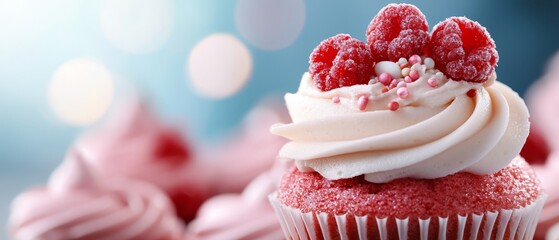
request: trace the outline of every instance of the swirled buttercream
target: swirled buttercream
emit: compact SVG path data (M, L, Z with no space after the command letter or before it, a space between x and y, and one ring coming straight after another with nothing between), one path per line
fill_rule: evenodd
M210 199L203 204L195 220L188 225L187 234L188 239L201 239L210 240L233 239L283 239L283 232L272 207L268 201L268 195L275 191L279 180L289 166L284 163L277 162L272 169L261 174L257 177L243 190L242 194L222 194Z
M183 235L183 225L175 216L173 207L167 197L156 188L145 183L115 180L109 185L104 185L95 180L95 175L89 172L80 156L76 152L71 152L63 164L52 174L47 186L33 188L19 195L13 202L9 225L11 236L15 239L126 239L157 239L161 240L182 239Z
M318 171L323 177L333 180L364 175L368 181L378 183L387 182L397 178L409 177L430 179L442 177L458 172L468 172L476 174L491 174L503 168L519 153L528 133L529 126L527 109L523 101L513 90L495 80L495 73L485 84L450 80L437 70L423 68L421 77L415 81L404 84L409 96L402 97L398 93L399 86L388 90L376 78L366 85L355 85L322 92L314 84L308 72L303 75L299 89L295 94L286 94L285 99L293 123L272 125L271 132L291 140L280 150L279 157L294 160L300 171ZM386 108L393 101L400 105L396 112ZM435 85L428 82L436 81Z
M191 220L195 215L196 211L203 201L209 197L211 188L209 179L213 176L207 174L201 161L196 161L192 150L189 146L178 128L159 119L151 110L147 101L140 96L132 95L121 102L103 125L80 136L75 144L75 148L79 149L84 155L88 165L97 172L104 181L117 177L129 178L150 183L163 190L172 200L180 217L186 221Z

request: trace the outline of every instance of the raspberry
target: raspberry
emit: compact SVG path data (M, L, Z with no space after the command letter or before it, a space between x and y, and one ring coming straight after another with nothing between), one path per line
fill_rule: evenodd
M471 20L464 17L452 17L436 25L433 31L428 48L431 56L435 61L436 67L448 76L456 80L461 79L472 82L482 82L486 81L494 70L498 60L498 54L495 48L495 44L486 29L477 22Z
M168 161L179 164L185 161L189 157L190 153L182 138L179 134L172 131L162 131L158 137L156 145L154 149L154 153L157 157L165 159Z
M374 73L373 62L370 50L364 42L353 38L347 34L339 34L323 41L314 49L310 56L309 65L309 71L317 87L323 91L327 91L344 86L349 86L359 84L367 84L371 77Z
M375 62L387 60L396 61L402 57L407 58L415 54L419 55L423 55L426 46L429 40L428 27L425 17L421 11L413 5L407 4L390 4L379 11L368 27L366 33L368 45L369 45Z

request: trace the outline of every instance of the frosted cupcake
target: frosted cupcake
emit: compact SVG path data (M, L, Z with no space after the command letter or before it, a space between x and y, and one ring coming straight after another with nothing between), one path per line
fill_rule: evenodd
M47 240L70 239L153 239L163 240L182 239L184 230L181 222L175 216L174 208L168 198L158 189L146 183L115 179L110 185L105 185L98 181L94 173L89 171L80 156L74 151L69 154L61 166L52 174L47 186L33 188L17 196L12 205L9 223L10 236L15 239L42 239Z
M536 173L542 182L542 186L549 196L544 206L537 228L535 238L540 239L556 239L559 237L559 227L552 233L553 226L559 224L559 185L557 179L559 172L559 127L556 125L559 120L559 109L556 107L559 102L559 72L556 70L559 65L559 55L557 54L550 62L545 73L529 90L527 96L528 107L531 112L531 120L536 128L537 127L536 131L531 131L527 142L531 144L526 144L521 154L531 163Z
M379 12L367 28L367 44L343 33L323 41L311 54L309 72L304 74L297 92L284 96L293 123L272 126L272 132L291 140L279 152L279 157L294 160L296 167L285 175L276 194L271 196L271 201L277 211L287 238L336 239L438 239L453 238L504 239L531 239L545 196L531 168L518 155L529 132L528 112L522 99L512 90L496 80L495 68L498 58L494 43L484 27L466 18L452 17L438 24L430 35L424 15L414 6L406 4L390 4Z
M187 231L187 239L203 239L207 240L236 239L240 240L244 239L248 240L257 239L283 239L283 233L279 222L276 217L273 209L268 200L268 195L276 190L281 175L287 170L287 165L281 163L277 163L274 168L261 174L248 185L241 194L221 194L210 199L203 204L195 219L189 225Z
M198 162L193 160L191 151L184 140L179 130L160 121L150 111L147 103L138 97L134 97L126 100L116 109L104 125L99 128L85 134L78 139L75 147L82 151L88 164L104 179L111 179L117 177L124 177L148 182L160 188L171 197L176 207L178 216L187 221L193 218L197 210L203 201L210 196L209 175L205 174L203 166Z

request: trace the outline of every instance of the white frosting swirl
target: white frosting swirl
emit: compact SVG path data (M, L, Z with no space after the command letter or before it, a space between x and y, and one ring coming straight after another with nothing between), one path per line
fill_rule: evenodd
M372 80L373 85L356 85L323 92L316 88L309 74L304 74L298 92L294 94L287 94L285 98L293 123L273 125L271 131L275 134L283 136L290 140L279 153L280 157L294 160L300 171L316 171L326 178L333 180L364 175L366 180L380 183L403 177L426 178L439 178L458 172L468 172L476 174L491 174L506 166L520 151L528 133L529 126L527 109L522 99L512 90L503 84L495 81L495 74L484 84L449 80L437 70L423 68L421 77L416 82L406 83L410 95L403 99L398 97L397 88L382 93L383 84ZM399 102L400 108L396 111L387 110L387 105L392 101ZM364 95L368 100L368 105L360 110L359 100ZM437 78L438 87L431 87L428 83L428 78ZM474 88L477 96L471 98L465 93ZM339 104L333 103L332 98L339 98Z

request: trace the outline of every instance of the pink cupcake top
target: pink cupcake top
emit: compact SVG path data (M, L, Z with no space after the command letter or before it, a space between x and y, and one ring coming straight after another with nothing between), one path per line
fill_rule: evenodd
M199 167L191 160L191 153L178 130L162 123L150 112L146 103L138 98L132 98L117 109L112 117L100 128L85 134L77 141L76 146L86 157L87 163L104 177L110 178L115 177L125 177L137 179L149 182L161 188L166 192L170 192L176 189L178 184L186 182L200 184L200 189L204 189L204 175L193 169Z
M559 91L559 71L555 70L559 65L559 55L557 55L554 61L551 61L547 73L530 88L527 94L527 102L531 115L530 115L532 123L537 127L542 136L547 142L548 146L553 150L559 149L559 127L556 122L559 118L559 108L556 107L559 102L559 95L557 94Z
M283 239L283 232L273 209L268 200L268 195L275 191L280 177L286 170L287 166L283 163L277 163L272 170L261 174L248 185L241 194L223 194L212 198L202 205L196 219L192 222L188 228L187 235L188 239L204 239L208 240L213 239L217 240L224 239Z
M156 188L144 183L113 179L110 185L105 185L96 180L96 176L87 169L81 157L77 152L73 151L67 157L63 163L51 176L47 186L33 188L19 195L12 204L9 226L11 236L16 239L130 239L181 239L183 228L179 220L175 217L174 210L168 198Z

